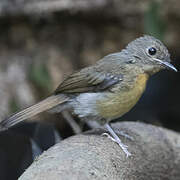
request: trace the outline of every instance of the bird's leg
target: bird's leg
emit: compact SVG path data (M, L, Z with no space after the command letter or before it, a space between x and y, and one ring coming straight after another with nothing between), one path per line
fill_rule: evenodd
M82 132L81 128L80 127L69 113L68 111L62 111L62 115L69 124L76 135L77 134L78 134Z
M116 134L109 124L107 124L109 123L105 124L105 126L109 132L110 134L110 135L107 133L102 134L108 136L111 140L115 142L119 145L126 155L127 157L130 156L131 156L131 154L127 149L128 146L122 143L122 142L118 136ZM122 131L121 135L132 140L132 137L131 137L127 135L123 132Z

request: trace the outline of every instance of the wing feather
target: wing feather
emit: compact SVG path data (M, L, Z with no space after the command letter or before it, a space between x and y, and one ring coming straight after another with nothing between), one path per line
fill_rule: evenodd
M111 73L106 74L102 72L96 72L88 71L83 70L85 71L81 71L74 73L65 79L58 87L55 92L56 94L61 93L73 93L92 92L96 92L109 89L110 88L117 83L123 80L123 76L121 75L117 76L109 74Z

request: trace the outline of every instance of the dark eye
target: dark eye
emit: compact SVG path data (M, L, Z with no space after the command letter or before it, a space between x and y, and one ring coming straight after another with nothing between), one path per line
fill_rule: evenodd
M155 55L157 50L155 49L157 48L152 47L148 49L149 56L150 55Z

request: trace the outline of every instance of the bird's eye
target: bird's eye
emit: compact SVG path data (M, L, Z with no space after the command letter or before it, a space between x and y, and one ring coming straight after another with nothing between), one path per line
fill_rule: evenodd
M149 56L150 55L155 55L157 50L155 49L157 48L152 47L148 49Z

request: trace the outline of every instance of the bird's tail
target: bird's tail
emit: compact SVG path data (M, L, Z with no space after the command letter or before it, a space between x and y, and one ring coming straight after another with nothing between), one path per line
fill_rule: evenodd
M68 99L69 98L63 95L52 95L36 104L24 109L24 110L21 111L16 113L0 122L0 131L7 129L10 127L11 127L18 123L34 116L42 112L50 109L54 107L67 101Z

